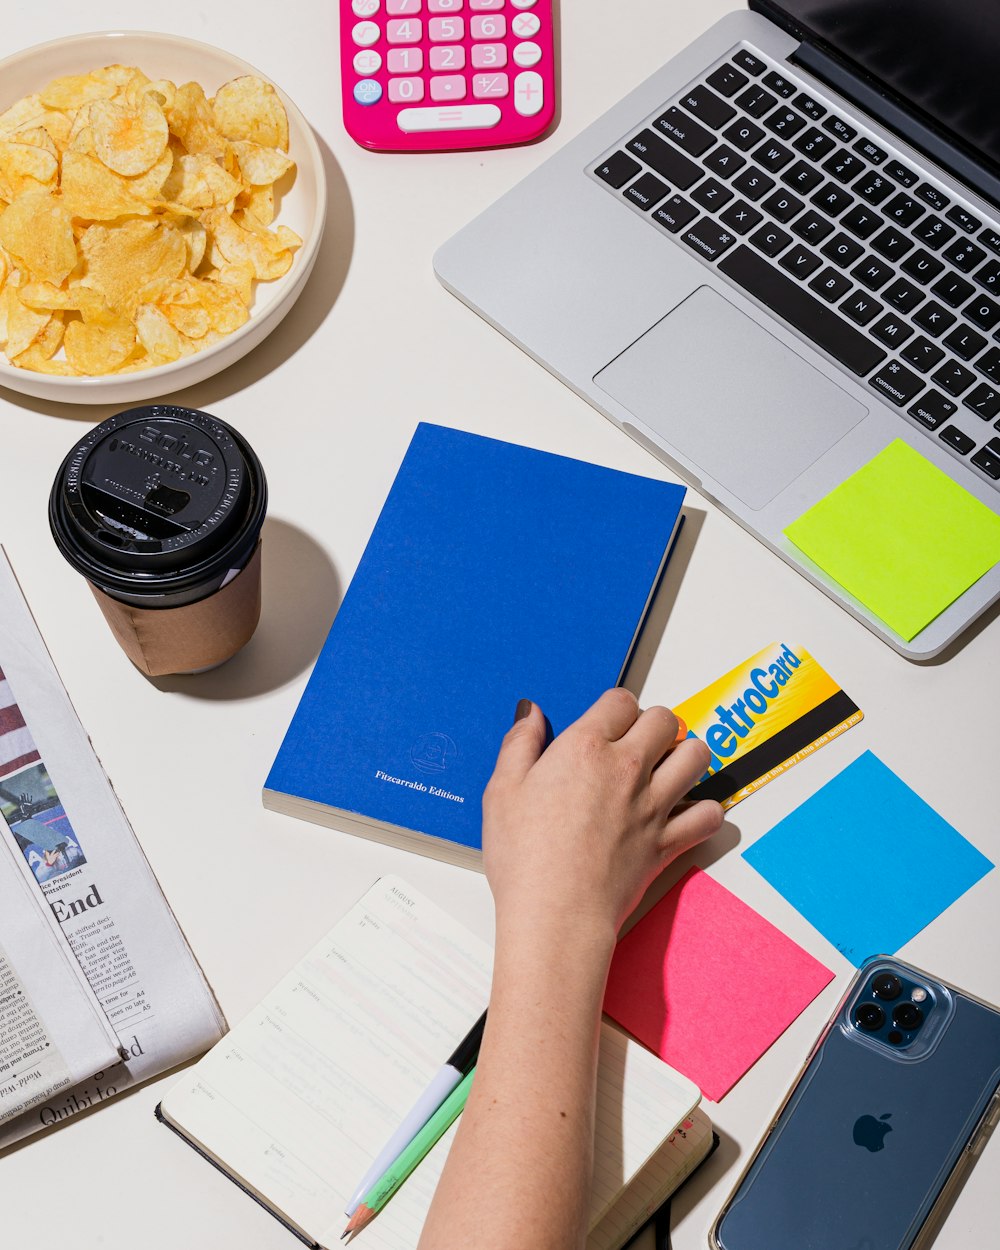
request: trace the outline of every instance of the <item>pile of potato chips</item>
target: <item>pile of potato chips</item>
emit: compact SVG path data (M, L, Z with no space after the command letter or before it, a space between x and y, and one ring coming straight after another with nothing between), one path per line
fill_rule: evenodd
M0 113L0 344L13 366L68 377L122 373L167 363L207 348L247 321L255 282L285 275L302 240L286 226L271 227L275 212L275 184L295 169L288 150L288 121L281 101L271 84L250 74L228 81L209 100L199 84L152 81L137 68L114 65L89 73L60 78Z

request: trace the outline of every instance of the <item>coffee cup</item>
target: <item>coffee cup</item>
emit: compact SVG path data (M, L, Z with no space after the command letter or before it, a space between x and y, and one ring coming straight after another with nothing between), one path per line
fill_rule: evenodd
M69 452L56 475L49 501L50 528L63 557L87 580L114 635L132 662L148 676L205 671L226 661L250 640L260 615L260 534L266 512L267 484L259 459L239 432L207 412L158 403L119 413L96 426Z

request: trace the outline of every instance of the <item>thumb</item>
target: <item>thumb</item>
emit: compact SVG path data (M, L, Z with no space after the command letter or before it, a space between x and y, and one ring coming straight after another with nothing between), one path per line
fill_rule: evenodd
M498 781L505 780L517 781L523 778L540 757L544 749L546 740L546 723L540 707L529 700L523 699L518 702L513 725L504 736L493 775Z

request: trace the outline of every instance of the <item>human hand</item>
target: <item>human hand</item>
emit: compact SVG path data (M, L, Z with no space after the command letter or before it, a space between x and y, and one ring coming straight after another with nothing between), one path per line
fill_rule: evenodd
M672 859L718 830L724 817L720 805L712 800L677 806L708 767L711 753L703 742L688 738L671 750L679 725L671 710L653 706L641 712L632 693L619 687L608 691L545 749L546 729L541 708L518 704L518 718L505 737L483 801L484 869L496 902L498 931L513 928L523 935L553 922L579 931L582 926L611 941L650 883Z

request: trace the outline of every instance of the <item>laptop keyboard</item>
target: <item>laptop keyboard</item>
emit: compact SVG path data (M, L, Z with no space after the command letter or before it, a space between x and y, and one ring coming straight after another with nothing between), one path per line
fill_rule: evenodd
M592 169L593 175L628 204L790 325L986 480L1000 483L1000 226L987 223L805 91L786 73L744 47L709 72Z

